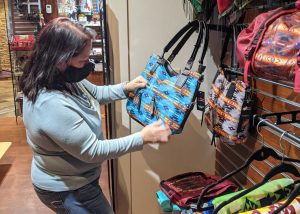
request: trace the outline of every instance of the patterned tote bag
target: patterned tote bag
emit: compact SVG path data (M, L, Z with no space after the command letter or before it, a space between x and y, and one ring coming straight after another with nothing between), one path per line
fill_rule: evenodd
M208 44L209 31L206 27L206 23L195 21L187 25L177 33L164 49L162 56L160 56L153 54L150 58L144 70L141 74L148 82L146 88L139 89L132 93L130 93L127 103L127 111L131 118L132 118L144 126L152 123L160 119L169 126L173 134L178 134L182 132L185 123L189 115L193 108L196 94L203 79L203 74L205 67L203 63ZM175 72L171 65L171 63L177 54L192 34L192 33L199 28L199 32L197 40L191 56L188 61L183 72L179 73ZM203 35L205 35L203 51L199 63L198 71L191 71L194 61L203 39ZM183 37L174 49L168 59L164 58L165 53L179 40L182 35Z
M227 48L230 37L234 30L234 27L232 31L228 32L225 39L221 57L221 63L212 84L207 98L208 108L205 114L205 121L209 130L213 133L212 143L215 143L215 139L219 138L222 143L226 143L232 145L241 144L246 142L248 134L249 121L250 117L252 101L252 95L250 87L248 86L241 80L235 76L232 76L231 72L240 72L237 65L228 66L223 63L227 50ZM233 65L236 60L235 54L233 50L232 63Z

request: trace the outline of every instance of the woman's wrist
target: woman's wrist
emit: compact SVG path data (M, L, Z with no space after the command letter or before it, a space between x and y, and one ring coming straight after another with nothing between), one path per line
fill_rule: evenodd
M122 83L122 88L124 93L128 98L129 92L127 88L127 85L129 82L130 81L126 81Z

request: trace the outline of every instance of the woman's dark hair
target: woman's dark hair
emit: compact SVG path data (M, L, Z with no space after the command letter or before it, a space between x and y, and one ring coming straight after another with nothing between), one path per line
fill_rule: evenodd
M70 85L64 81L60 72L56 66L60 63L68 63L71 58L76 56L81 52L88 42L95 38L96 33L92 29L83 27L81 24L72 22L69 18L61 17L52 20L42 29L35 43L34 49L30 57L30 59L24 68L20 83L20 88L29 100L35 102L35 101L40 90L44 88L51 90L70 91Z

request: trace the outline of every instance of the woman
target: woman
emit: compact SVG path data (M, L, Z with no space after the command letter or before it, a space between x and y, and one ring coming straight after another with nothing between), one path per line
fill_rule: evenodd
M35 191L42 202L56 213L113 213L99 186L98 181L100 174L100 165L103 161L120 156L129 152L141 150L146 143L167 142L170 131L169 127L163 126L160 121L146 127L141 131L126 137L110 140L103 140L101 128L101 121L99 104L109 103L116 100L125 99L128 92L133 91L146 85L146 80L141 77L127 83L108 86L95 86L85 79L93 68L93 63L89 62L89 56L92 46L92 41L95 36L94 31L71 21L67 18L57 18L48 23L42 30L36 42L34 50L21 78L20 87L24 94L23 116L26 130L28 144L32 147L33 153L31 176Z

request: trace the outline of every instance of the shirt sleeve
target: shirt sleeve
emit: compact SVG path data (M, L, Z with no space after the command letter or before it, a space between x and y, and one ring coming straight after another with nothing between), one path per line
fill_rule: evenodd
M65 151L75 157L85 162L92 163L102 162L109 159L115 158L130 152L141 150L143 147L143 140L140 132L125 137L109 140L99 140L81 116L77 109L63 100L51 99L44 103L39 113L42 119L43 118L40 131L48 137Z
M100 86L95 85L90 82L87 80L80 81L83 85L99 103L102 104L110 103L110 102L127 98L127 93L128 92L124 91L124 84L122 83L114 85Z

